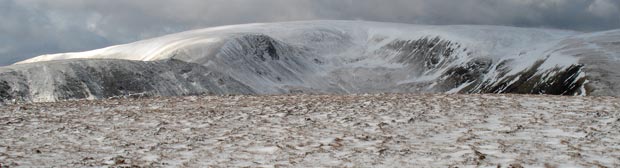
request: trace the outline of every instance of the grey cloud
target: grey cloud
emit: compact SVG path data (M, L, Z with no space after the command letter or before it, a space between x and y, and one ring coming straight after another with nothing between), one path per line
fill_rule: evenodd
M41 54L86 50L187 30L212 26L258 22L266 22L325 19L362 20L424 24L479 24L530 27L541 27L587 31L594 31L620 28L620 1L614 0L0 0L0 36L0 66Z

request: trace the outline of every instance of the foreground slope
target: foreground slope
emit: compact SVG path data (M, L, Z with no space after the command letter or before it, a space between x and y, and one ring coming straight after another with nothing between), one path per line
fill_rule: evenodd
M71 97L66 95L74 92L89 93L86 97L99 98L109 95L120 96L125 94L176 95L196 94L222 91L231 94L337 93L522 93L568 95L620 95L618 89L620 72L615 65L620 63L620 31L614 31L584 34L569 31L488 26L431 26L353 21L307 21L298 22L238 25L210 28L185 32L142 41L85 52L46 55L23 61L14 66L0 69L0 98L7 100L44 100L48 101L63 100ZM113 92L122 94L99 93L92 91L100 88L85 84L100 82L67 74L68 78L77 78L78 83L87 87L50 90L44 93L34 91L60 87L37 84L38 78L16 78L12 76L54 76L48 71L33 71L25 70L45 66L65 66L52 60L73 62L75 59L88 59L92 62L112 59L126 61L117 68L125 70L151 65L153 61L163 62L170 61L200 66L197 73L212 72L239 82L244 89L229 89L214 87L202 87L198 89L190 85L180 85L180 90L190 90L163 94L156 91L164 88L126 92ZM182 84L194 83L183 78L173 78ZM180 71L166 71L172 76L184 76ZM101 71L100 67L87 64L80 66ZM61 78L56 78L54 83L67 83ZM64 67L73 71L84 71L78 68ZM239 85L223 82L224 86ZM127 88L127 83L115 83Z
M226 96L149 98L26 104L0 107L0 165L31 167L129 167L133 166L146 167L337 167L443 167L468 165L487 167L504 167L521 165L527 167L620 167L620 99L605 97L578 97L511 95L424 95L381 94L375 95L321 96L302 95L288 96Z

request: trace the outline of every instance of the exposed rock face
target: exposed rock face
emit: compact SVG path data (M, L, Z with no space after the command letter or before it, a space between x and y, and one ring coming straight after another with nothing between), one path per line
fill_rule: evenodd
M0 99L24 101L53 101L71 99L97 99L130 95L149 96L169 96L203 94L273 94L306 93L498 93L576 95L607 95L616 96L620 93L612 90L620 85L620 68L613 66L620 58L620 31L586 34L549 30L475 26L413 26L358 22L319 21L314 22L279 23L218 28L193 31L82 53L71 53L41 56L12 66L0 68Z
M540 60L535 66L516 75L506 77L506 78L498 82L480 83L472 89L466 89L466 93L506 93L529 94L540 94L563 95L586 95L584 88L587 80L584 75L582 70L585 65L572 65L565 69L556 68L549 71L541 72L535 70L543 63Z
M13 95L9 94L11 90L11 86L5 81L1 81L0 84L0 99L3 100L11 99Z
M488 73L493 63L492 60L484 58L478 58L466 63L466 64L448 68L448 69L442 76L443 81L438 85L444 90L450 90L458 87L464 84L471 83L481 83L484 79L484 75ZM464 89L459 92L476 92L476 90L472 88L473 89L469 89Z
M417 72L425 72L439 69L449 64L457 59L456 55L454 54L455 50L459 49L460 45L451 42L437 37L431 38L425 37L417 40L395 41L385 46L384 49L395 51L399 53L393 60L395 62L413 66Z

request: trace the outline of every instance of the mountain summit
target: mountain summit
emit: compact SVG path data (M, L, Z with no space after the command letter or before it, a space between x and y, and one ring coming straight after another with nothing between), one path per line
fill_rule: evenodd
M10 66L0 68L0 100L31 101L35 102L74 99L97 99L124 96L172 96L202 94L236 94L345 93L501 93L616 96L620 95L620 50L620 30L590 33L557 30L488 26L453 25L449 26L434 26L352 21L306 21L300 22L235 25L195 30L86 52L45 55L26 60Z

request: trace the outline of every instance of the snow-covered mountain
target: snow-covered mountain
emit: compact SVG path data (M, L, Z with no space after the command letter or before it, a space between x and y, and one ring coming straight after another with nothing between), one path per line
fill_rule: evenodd
M85 52L44 55L20 62L15 65L0 68L0 100L51 101L78 98L88 98L93 99L129 95L171 96L209 93L220 94L275 94L298 93L378 93L382 92L405 93L518 93L576 95L620 95L620 69L615 65L620 65L620 30L592 33L584 33L558 30L486 26L432 26L352 21L307 21L299 22L236 25L203 29L174 34L152 39Z

